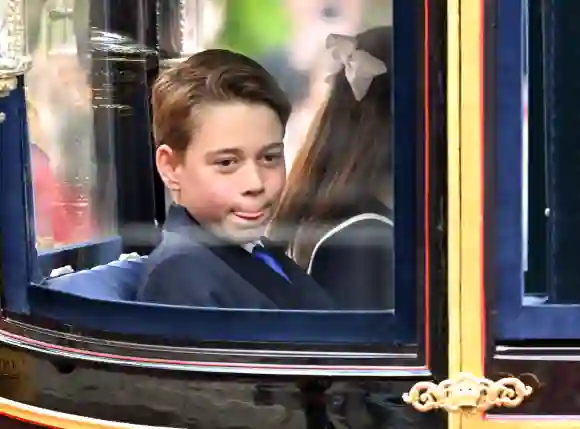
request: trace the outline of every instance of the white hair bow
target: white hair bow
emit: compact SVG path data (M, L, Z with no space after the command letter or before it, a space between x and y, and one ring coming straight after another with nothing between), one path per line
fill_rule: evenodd
M361 101L365 96L374 78L379 75L386 73L388 70L384 62L365 51L357 49L356 37L335 34L331 34L327 37L326 44L327 48L331 52L334 63L331 71L332 75L336 74L344 67L345 76L351 87L356 100Z

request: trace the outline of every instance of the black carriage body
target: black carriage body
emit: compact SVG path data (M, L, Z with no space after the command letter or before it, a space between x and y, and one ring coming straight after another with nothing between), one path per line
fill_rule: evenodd
M22 403L68 415L57 420L64 427L77 427L67 420L71 416L81 416L102 421L103 427L111 427L112 421L140 425L177 428L339 428L343 427L370 428L442 428L446 426L445 414L420 413L403 402L402 396L419 380L434 378L430 371L418 368L373 370L359 365L361 370L353 371L353 362L332 357L332 353L319 353L307 358L290 350L271 352L260 350L209 348L193 349L177 352L170 363L154 363L158 359L145 358L139 363L135 348L126 346L101 347L78 340L61 340L50 355L29 349L46 350L44 346L30 344L30 337L47 337L18 329L23 336L10 336L14 347L1 349L4 374L0 396ZM4 416L0 421L5 428L29 427L21 422L14 422L14 417ZM71 350L102 349L98 357L87 358ZM41 414L30 413L31 419L41 424L51 421ZM142 349L142 354L153 356L159 354L159 348ZM318 364L333 363L334 370L320 370ZM116 353L131 354L127 359L112 358ZM415 360L412 353L407 353L409 365Z

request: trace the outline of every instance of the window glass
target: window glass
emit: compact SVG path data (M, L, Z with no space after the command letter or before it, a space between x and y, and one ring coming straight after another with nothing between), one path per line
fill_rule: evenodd
M545 114L542 77L543 62L541 52L543 43L542 16L540 9L526 1L523 8L522 31L523 35L522 50L522 180L522 228L523 238L522 242L523 268L525 275L525 293L533 301L547 299L549 281L546 270L547 254L547 237L546 220L549 213L546 198L545 153L546 145L544 121L540 119Z
M37 248L42 251L103 239L115 233L114 215L105 217L99 215L114 210L115 189L113 181L98 181L95 123L91 82L91 54L87 48L89 36L89 0L31 0L26 2L27 14L27 35L32 62L31 68L25 76L34 199ZM104 211L98 201L107 201L108 207ZM100 170L107 166L99 165Z
M580 303L580 272L577 255L577 244L580 239L580 203L576 183L580 176L579 149L577 142L577 115L574 107L579 94L577 86L573 84L580 69L576 56L575 38L580 32L567 18L580 12L579 4L574 3L521 1L517 2L500 2L497 27L495 92L497 155L488 159L493 166L496 179L493 187L494 197L492 206L494 239L489 242L492 252L487 253L496 266L488 273L497 277L487 282L495 287L496 333L503 340L544 339L578 339L580 314L576 304Z
M576 86L568 85L579 68L573 54L575 47L568 32L577 31L565 18L566 14L580 12L577 4L566 5L555 3L541 7L535 1L526 2L524 17L525 33L523 54L523 103L524 133L522 157L523 163L524 263L526 278L526 292L547 299L553 303L580 303L580 267L577 263L577 242L580 238L580 203L575 183L580 174L579 152L576 135L576 116L572 107L577 99Z
M279 207L267 206L274 216L265 233L278 247L272 251L276 263L261 255L258 262L247 260L264 241L210 248L221 283L230 290L210 303L188 301L177 291L171 300L141 299L143 259L125 259L78 276L74 273L48 280L44 286L31 288L32 313L62 320L69 325L89 323L95 330L166 334L179 337L319 343L328 341L327 332L342 324L337 342L424 344L425 253L432 243L425 243L425 175L432 162L423 160L426 153L425 122L423 53L425 20L422 0L195 0L181 2L183 11L166 1L154 3L156 28L137 28L134 33L157 31L161 67L169 66L202 49L220 47L244 53L263 65L277 80L294 106L283 137L287 180ZM155 76L147 75L142 86L124 87L101 108L111 86L102 80L108 75L120 86L135 79L139 69L110 70L95 66L97 52L85 53L87 26L96 9L79 0L72 2L40 1L47 12L37 18L41 31L30 37L35 62L27 77L31 143L46 169L33 165L37 233L40 249L97 240L115 234L115 197L121 185L101 177L112 170L120 182L123 174L113 168L118 134L125 147L130 136L147 127L135 120L125 120L129 100L140 104L140 120L151 120L147 94ZM103 21L111 22L111 28L129 26L128 10L102 8ZM166 292L174 275L180 287L203 274L189 275L171 269L158 275ZM51 191L65 187L65 197L50 195L47 209L41 200L44 170L50 175ZM253 310L314 310L307 312L275 312L245 311L243 319L231 311L207 311L198 307ZM90 298L75 306L53 290ZM64 205L75 217L63 222L54 206ZM136 196L127 194L117 202L135 206ZM57 236L56 228L64 225L66 237ZM116 301L115 306L97 305L103 301ZM177 304L180 308L142 304ZM292 258L311 278L290 263ZM249 263L233 265L237 257ZM176 320L190 321L177 327ZM126 168L142 168L127 162ZM402 23L393 25L393 15Z

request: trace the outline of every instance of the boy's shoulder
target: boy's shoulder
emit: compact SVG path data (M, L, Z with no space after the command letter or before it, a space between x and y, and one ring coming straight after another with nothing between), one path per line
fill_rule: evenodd
M215 266L215 260L207 249L195 242L182 239L178 239L171 234L169 238L164 233L164 239L147 258L137 297L138 301L144 301L178 305L183 305L184 296L191 295L188 285L194 280L196 285L195 297L191 299L193 304L204 306L205 302L210 306L212 290L216 288L213 280L218 270Z
M195 307L232 308L277 308L273 302L244 279L202 242L197 242L186 236L181 238L178 234L165 234L165 238L147 259L145 272L137 296L138 301Z
M163 231L163 237L161 242L153 251L146 260L147 272L151 271L160 264L169 264L173 265L185 262L191 266L193 264L204 263L213 256L206 247L184 234L180 234L176 232Z

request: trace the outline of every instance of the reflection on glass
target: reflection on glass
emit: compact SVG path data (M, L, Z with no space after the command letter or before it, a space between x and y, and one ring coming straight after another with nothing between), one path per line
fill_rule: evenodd
M529 43L528 35L529 27L529 13L527 0L524 0L523 5L524 12L522 18L522 38L523 42L522 51L522 251L522 264L524 271L528 271L528 242L529 218L528 214L529 208L529 190L528 177L529 173L528 169L529 165L529 135L528 130L529 80L529 61L528 57Z
M89 0L29 0L26 5L29 22L27 29L29 47L31 51L32 65L25 77L30 139L37 242L39 249L44 249L90 241L102 238L104 231L111 232L111 225L103 225L96 216L97 211L92 199L96 189L95 141L89 54L86 48L89 32L88 22Z

